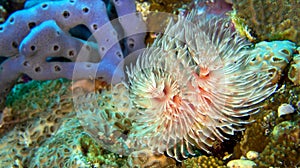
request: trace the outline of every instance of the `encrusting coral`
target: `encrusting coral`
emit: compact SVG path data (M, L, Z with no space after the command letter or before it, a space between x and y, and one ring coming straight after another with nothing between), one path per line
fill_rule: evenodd
M60 99L68 92L68 88L70 83L62 79L57 79L59 80L39 82L34 81L24 84L20 84L16 86L8 97L7 105L4 111L1 124L1 165L6 165L11 166L18 161L19 165L28 165L28 160L31 160L30 155L44 142L56 133L62 123L64 118L72 112L72 99ZM11 129L12 125L15 128Z
M226 167L223 162L219 159L215 157L211 156L207 156L203 155L198 157L189 158L183 162L183 167L188 168L196 168L194 167L208 168L212 167L217 168L226 168Z
M300 85L300 48L299 46L296 50L296 52L293 58L293 61L288 72L288 78L296 85Z
M235 131L243 130L244 126L252 121L258 120L247 127L242 140L236 147L233 157L246 156L249 151L255 151L260 156L252 159L259 166L290 166L297 165L300 157L297 153L299 146L299 111L279 116L277 115L278 105L288 102L291 107L298 107L295 102L299 102L299 87L292 87L291 82L286 80L277 84L291 58L296 45L288 41L260 42L254 48L229 27L225 20L213 17L209 22L205 16L193 12L185 18L181 17L170 22L165 32L156 39L153 45L147 48L138 59L136 63L127 68L126 80L113 86L101 80L85 79L73 82L63 79L42 82L32 81L15 86L8 96L0 127L1 138L0 142L0 165L6 167L123 167L131 166L142 167L154 166L163 167L175 167L181 164L187 167L224 167L226 161L222 161L212 152L214 156L197 155L203 151L209 152L230 135L236 136ZM52 32L58 28L53 21L46 21L36 26L43 27L42 31L33 28L32 38L46 30ZM20 48L36 49L40 47L37 39L31 41L26 38L22 41L28 43ZM287 86L283 90L279 89L272 97L262 104L275 90L278 85ZM30 57L36 55L27 49L23 54ZM298 57L294 57L292 64L296 63ZM62 36L67 35L61 30ZM285 153L292 153L291 157ZM181 163L185 158L190 158ZM35 44L33 48L30 44ZM63 64L68 62L58 62Z
M4 167L10 167L15 166L22 167L56 167L75 167L104 166L119 167L126 164L126 157L120 159L117 155L106 150L91 137L85 133L83 127L76 117L75 109L73 109L71 84L69 80L62 79L50 81L31 81L27 83L16 85L8 97L7 106L4 114L4 120L1 125L0 165ZM21 118L14 118L19 115ZM15 128L11 129L12 125Z
M272 75L272 81L274 84L278 82L281 78L283 76L283 72L286 67L290 62L293 56L293 53L296 48L295 44L289 41L273 41L269 42L263 41L255 44L255 48L251 51L251 55L253 55L253 59L249 62L250 67L247 67L251 69L254 65L255 68L264 68L268 67Z
M123 84L118 84L110 89L106 90L102 90L100 93L98 92L86 94L81 95L75 98L74 101L75 108L77 112L77 116L81 123L85 131L104 147L109 150L120 155L129 155L132 151L126 142L127 138L127 134L132 127L132 120L130 117L126 117L129 113L131 106L128 95L128 92Z
M128 163L129 167L147 168L148 167L167 168L176 168L176 161L173 159L168 157L163 154L152 153L154 152L148 149L143 149L145 150L136 151L132 152L128 157Z
M286 121L282 122L275 126L274 131L276 130L276 134L272 132L271 140L264 149L262 153L260 154L260 158L255 161L257 162L259 167L272 167L270 166L287 167L298 166L300 163L300 155L299 153L300 143L299 139L300 135L300 122L298 117L298 120L290 121ZM275 129L277 128L275 127L281 127L279 128Z
M80 138L84 136L80 125L77 119L73 119L64 119L63 125L59 129L56 133L51 136L51 138L45 139L45 143L39 143L38 148L31 150L30 154L24 164L25 165L29 165L29 167L72 167L76 168L83 167L88 167L88 162L83 156L80 142Z
M2 115L0 125L0 133L7 131L11 127L18 123L21 123L36 117L41 113L50 109L61 106L62 104L67 105L62 102L67 102L71 103L71 99L62 100L63 95L69 94L68 88L71 82L63 79L57 79L59 80L41 82L31 81L25 84L19 84L14 87L12 91L7 98L6 107Z
M257 42L267 40L265 41L280 40L291 40L299 45L300 39L300 18L297 16L300 16L300 5L299 0L270 0L262 1L248 0L244 0L236 1L238 0L233 0L233 6L236 11L235 18L239 18L239 20L244 22L244 26L248 25L247 26L249 33L256 39L252 39Z
M233 153L235 158L239 158L241 156L246 156L249 151L255 151L259 153L259 157L254 160L258 167L269 167L273 166L282 167L290 167L299 164L300 160L299 154L294 151L299 151L299 112L297 108L300 97L300 87L296 87L288 80L284 80L284 82L282 85L271 98L264 102L262 107L260 110L261 112L250 117L257 121L247 126L242 139L240 143L237 144ZM279 116L277 111L281 105L287 103L296 110L295 112Z
M118 168L122 166L126 165L126 157L120 157L116 154L106 150L91 137L84 132L80 123L74 115L73 118L66 118L63 124L60 128L57 133L40 145L38 149L31 153L29 163L25 163L26 165L30 165L30 167L82 167L106 167Z

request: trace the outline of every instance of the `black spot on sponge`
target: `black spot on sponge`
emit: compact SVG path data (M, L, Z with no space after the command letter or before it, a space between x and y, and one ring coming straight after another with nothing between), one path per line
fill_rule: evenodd
M44 9L46 9L48 6L48 4L43 4L40 6Z
M35 27L36 25L36 23L34 22L29 22L28 25L29 29L31 29Z
M60 72L61 71L61 67L59 65L55 65L54 68L55 73L56 72Z
M69 18L70 16L70 12L68 11L64 11L62 15L63 15L64 18Z
M134 47L135 43L134 45L135 41L135 40L131 38L128 39L128 44L129 48L134 48Z
M97 24L93 24L92 26L94 30L97 30L98 29L98 25Z
M36 49L37 48L33 45L30 47L31 51L35 51Z
M74 50L70 50L68 53L68 55L69 57L73 57L75 55L75 51Z
M18 43L15 41L12 42L12 47L14 48L18 48Z
M88 13L89 12L89 8L85 7L81 10L85 13Z
M36 67L35 70L35 72L41 72L41 67Z
M54 51L58 51L59 50L59 46L58 45L54 45L53 48Z

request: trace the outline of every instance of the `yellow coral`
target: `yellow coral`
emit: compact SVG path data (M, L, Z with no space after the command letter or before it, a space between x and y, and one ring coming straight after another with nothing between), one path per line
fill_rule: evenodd
M279 117L277 114L277 109L281 103L288 102L295 107L297 107L297 103L299 99L298 95L300 94L300 87L294 87L291 82L285 81L280 89L268 100L264 103L263 107L258 114L251 116L251 118L257 120L252 124L247 126L242 139L240 143L235 148L233 153L236 154L235 158L240 158L238 157L245 156L250 151L254 151L259 152L259 157L254 160L257 163L258 167L290 167L294 164L299 163L299 154L296 152L299 147L299 131L300 133L299 124L299 117L297 113L293 113L289 114Z
M296 85L300 85L300 47L298 47L297 50L297 54L294 56L292 65L291 66L288 73L288 78Z
M300 40L300 20L298 16L300 15L299 4L299 0L270 0L266 1L244 0L239 1L233 1L233 6L236 11L236 16L244 21L245 25L247 25L251 30L251 34L256 38L255 42L263 41L265 40L269 41L276 40L290 40L298 44Z
M229 12L229 17L230 17L232 22L233 22L235 28L240 35L249 39L249 41L253 42L257 39L250 34L251 31L245 23L246 21L242 18L238 17L237 14L236 10L234 9L233 11Z
M216 168L224 168L226 167L222 161L217 158L213 156L208 156L202 155L202 156L190 158L184 161L183 164L185 167L186 168L196 168L194 167L209 168L213 167Z
M259 158L254 161L258 163L258 167L292 167L297 166L300 162L300 156L299 152L297 152L299 149L299 145L300 141L299 138L300 132L299 117L298 120L294 121L295 122L285 121L277 125L277 127L283 127L285 128L278 129L273 133L272 134L272 139L268 144L261 154Z
M176 162L174 159L164 156L166 155L160 154L156 154L151 151L152 150L145 149L144 150L136 151L131 153L128 158L128 165L131 167L142 168L155 167L159 168L176 167Z

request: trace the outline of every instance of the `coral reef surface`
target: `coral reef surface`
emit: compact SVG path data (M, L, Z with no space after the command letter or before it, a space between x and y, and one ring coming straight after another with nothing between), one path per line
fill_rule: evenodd
M243 22L237 24L243 24L248 27L250 34L256 39L252 39L256 42L262 41L283 40L291 40L299 45L300 43L300 0L268 0L264 1L246 0L233 0L233 6L236 11L236 16Z
M1 15L4 23L0 25L0 93L1 104L0 123L0 167L10 168L15 167L110 167L114 168L143 167L281 167L296 167L300 165L300 126L299 45L297 22L298 0L276 1L270 0L253 4L254 1L217 1L199 0L191 3L187 1L159 0L136 1L137 7L142 13L148 28L159 28L158 33L153 36L154 41L140 55L138 50L144 46L145 26L140 14L135 13L135 1L116 0L27 0L24 7L12 9L9 5L16 3L23 4L24 0L0 1L5 9ZM111 79L115 71L120 72L120 76L125 78L115 81ZM231 10L231 3L236 9L228 19L226 12ZM171 12L160 18L160 11ZM250 38L251 44L240 35ZM250 11L261 11L250 16ZM281 3L282 9L273 7ZM246 5L248 11L240 10ZM235 25L236 30L232 28L231 20ZM124 74L122 66L127 67Z

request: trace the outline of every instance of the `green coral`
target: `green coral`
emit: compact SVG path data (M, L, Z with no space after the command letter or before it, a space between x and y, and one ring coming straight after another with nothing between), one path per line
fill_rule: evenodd
M0 139L1 143L0 148L0 163L9 167L16 165L20 167L98 167L103 166L114 167L119 167L125 164L126 157L120 157L115 154L105 150L95 142L95 140L85 133L81 124L76 117L72 102L72 95L69 89L71 82L64 79L58 79L51 81L32 81L16 85L8 97L7 102L4 119L14 122L14 129L7 129L2 125L1 129L7 130L7 133ZM17 118L12 116L17 116Z
M300 120L299 118L295 121L285 121L279 124L275 127L282 127L278 129L274 129L272 135L271 140L260 155L259 159L255 160L255 162L257 162L259 167L293 167L298 165L299 167L300 161L300 152L299 154L300 146L300 142L299 138L300 132Z
M250 32L252 31L248 28L248 27L246 23L245 19L244 19L240 17L238 17L237 12L235 9L233 11L229 12L229 16L232 21L234 24L234 26L236 30L241 36L246 37L252 42L253 41L255 41L255 37L252 36Z
M40 81L34 81L34 80L27 83L24 83L16 85L14 87L8 96L7 95L6 107L10 107L17 111L19 110L23 111L26 110L30 111L40 109L47 109L51 108L60 103L61 97L66 94L70 85L70 81L65 79L56 79L58 80Z
M14 86L14 87L8 96L7 95L6 107L4 110L0 130L0 134L8 130L17 123L21 123L40 115L42 113L47 111L52 110L60 106L70 104L72 101L71 96L64 97L70 93L69 87L71 82L67 80L63 79L59 79L51 81L31 81L27 83L22 83Z
M121 158L119 157L115 154L105 150L98 144L96 142L94 139L87 135L85 135L80 138L80 142L83 153L83 154L86 158L87 161L92 165L104 165L117 168L122 166L126 164L126 157Z
M59 128L58 132L46 141L30 156L31 160L29 164L32 167L36 166L47 167L86 167L102 167L104 166L117 168L126 165L126 157L121 157L104 149L91 137L84 132L82 127L80 123L77 118L73 116L72 118L65 118L64 124Z
M259 157L255 161L259 167L289 167L294 166L300 163L299 147L300 147L299 141L300 131L300 122L299 115L297 112L289 114L279 117L277 113L278 107L283 103L288 103L297 108L297 103L300 99L300 87L296 87L289 81L285 81L282 85L272 97L264 103L259 113L251 117L253 119L257 121L247 126L242 141L235 148L234 154L240 153L234 157L239 158L241 155L246 156L247 151L255 151L260 153Z
M216 168L226 168L222 160L220 160L217 158L213 156L208 156L202 155L202 156L190 158L184 161L183 164L185 167L186 168L196 168L194 167L209 168L213 167Z
M49 138L36 149L36 151L32 152L29 157L30 162L25 164L31 167L84 167L88 167L88 163L86 161L84 157L81 153L80 139L84 134L81 128L80 124L76 118L71 119L66 119L65 123L61 126L56 134Z
M300 10L300 0L267 0L263 1L247 0L241 0L239 1L233 1L233 6L236 11L235 18L238 18L238 20L243 20L243 24L250 28L251 37L254 36L256 42L267 40L267 41L278 40L290 40L300 45ZM236 21L238 28L239 23Z

